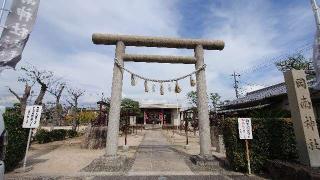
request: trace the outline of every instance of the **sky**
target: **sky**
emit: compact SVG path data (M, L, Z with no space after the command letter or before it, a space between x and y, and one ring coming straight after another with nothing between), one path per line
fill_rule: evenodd
M0 76L0 105L10 105L17 100L9 93L8 86L19 93L23 93L24 84L16 80L23 74L19 69L23 66L31 64L41 69L53 71L56 76L62 78L69 88L80 88L86 90L85 95L79 99L82 106L93 105L101 96L102 91L109 98L111 91L113 62L115 46L94 45L91 40L93 33L125 34L130 35L160 36L222 40L226 43L223 51L205 51L206 74L208 93L215 92L219 93L223 100L234 99L233 80L231 74L235 71L240 74L239 84L241 92L246 92L278 83L283 81L283 76L272 63L274 57L295 52L302 47L312 44L316 28L310 2L306 0L210 0L120 0L115 1L97 0L93 1L79 0L41 0L37 20L20 62L15 70L5 70ZM186 93L196 88L189 86L189 79L180 81L182 92L178 94L166 91L164 96L160 96L158 84L156 92L144 93L143 82L138 80L137 86L132 87L130 83L130 75L125 74L123 84L123 97L131 98L141 102L176 103L187 105ZM134 72L147 77L158 79L168 79L185 75L195 70L193 65L140 63L126 62L124 66ZM156 48L127 47L125 52L139 54L180 55L188 56L193 54L192 50ZM44 101L53 101L52 95L47 94ZM68 98L66 91L63 95L63 99ZM36 93L39 87L33 87Z

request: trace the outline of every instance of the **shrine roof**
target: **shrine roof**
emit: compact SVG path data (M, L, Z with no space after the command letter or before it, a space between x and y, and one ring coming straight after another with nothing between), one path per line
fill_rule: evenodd
M267 98L276 96L283 95L287 93L286 85L283 81L282 83L277 84L267 87L254 91L247 93L246 96L233 100L229 102L222 106L230 106L239 104L243 104L255 101L258 101Z

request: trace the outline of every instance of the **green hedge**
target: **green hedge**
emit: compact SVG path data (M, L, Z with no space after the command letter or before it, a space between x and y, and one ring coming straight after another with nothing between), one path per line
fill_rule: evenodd
M73 130L68 130L60 129L49 131L43 129L39 129L41 130L38 130L35 136L35 140L40 144L48 143L51 142L56 141L60 141L66 139L67 137L72 138L77 136L77 131Z
M42 144L47 143L52 141L50 137L50 136L49 132L43 129L39 129L41 130L38 130L34 138L39 144Z
M6 129L8 133L8 145L6 146L5 159L5 169L8 173L8 171L12 171L19 163L19 162L24 159L27 142L28 136L28 130L30 129L24 129L22 128L23 118L20 114L20 106L19 108L17 104L12 108L10 108L6 109L6 111L3 115L4 120Z
M265 169L267 159L276 159L288 161L297 161L298 155L297 153L294 135L293 125L290 119L285 119L275 118L273 119L252 119L253 135L253 140L249 140L249 144L251 164L251 168L253 172L260 172ZM238 123L237 119L233 118L223 120L222 125L222 130L224 137L224 141L226 149L226 155L232 169L243 172L247 171L247 165L245 155L245 144L244 140L239 139L238 127Z
M78 136L78 134L76 130L74 130L70 129L72 130L67 130L67 135L70 139L71 138Z

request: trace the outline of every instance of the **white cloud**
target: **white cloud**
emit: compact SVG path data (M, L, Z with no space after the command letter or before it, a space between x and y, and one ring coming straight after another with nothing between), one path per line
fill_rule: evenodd
M84 103L94 103L101 92L105 92L106 96L110 95L112 76L114 50L114 46L109 47L93 45L91 41L91 35L96 32L166 36L178 36L177 32L179 15L174 10L176 1L150 1L146 0L124 1L107 1L99 0L85 3L81 0L68 1L60 0L53 1L42 1L39 11L37 23L23 55L24 62L27 61L41 69L46 69L54 71L56 75L62 77L68 82L70 86L86 89L86 96L80 100ZM149 76L157 77L174 72L173 76L177 74L183 74L177 66L159 65L152 64L145 65L128 63L127 66L139 73ZM23 84L17 83L18 73L13 71L6 71L2 77L4 82L0 88L0 93L9 95L5 86L10 86L22 93L23 88ZM180 52L172 49L154 48L149 49L137 48L127 48L128 52L137 52L140 50L152 54L173 54ZM127 76L124 80L124 93L137 99L142 99L143 89L138 90L127 86ZM148 99L154 97L147 95ZM47 95L47 100L51 95ZM20 66L25 63L21 62Z
M224 40L226 45L224 50L220 52L207 52L207 58L206 63L209 65L207 81L208 80L209 89L217 91L225 98L234 98L233 79L230 75L235 71L239 72L264 62L264 57L270 58L288 51L302 45L301 38L310 35L310 31L303 31L309 23L312 18L312 10L306 11L306 7L290 6L284 9L280 12L273 9L276 5L269 1L263 0L258 0L253 2L243 1L218 1L213 4L211 13L206 20L213 23L207 27L204 37ZM241 79L253 82L259 84L271 85L277 83L283 79L282 74L274 68L268 69L262 68L256 72L249 74L242 74ZM298 27L299 25L304 28ZM301 12L302 14L296 13Z

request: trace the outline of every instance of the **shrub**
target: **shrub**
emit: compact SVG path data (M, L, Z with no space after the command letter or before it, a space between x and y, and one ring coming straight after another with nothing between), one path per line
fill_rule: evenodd
M77 131L73 130L55 129L57 130L48 131L43 129L39 129L41 130L38 130L35 136L35 140L40 144L48 143L54 141L60 141L66 139L66 137L72 138L77 136L78 135Z
M43 129L39 129L41 130L38 130L35 136L35 140L40 144L42 144L46 143L51 142L51 140L49 132Z
M86 124L90 123L90 122L95 120L97 118L97 114L95 112L87 111L82 111L84 112L79 112L78 115L78 117L80 124Z
M67 130L67 136L70 138L76 137L78 134L76 130Z
M49 132L49 134L51 141L57 141L64 140L66 138L67 132L66 130L62 129L56 129L58 130L53 130Z
M13 170L24 157L27 143L28 135L28 130L30 129L26 129L22 128L23 118L20 114L20 109L19 105L16 105L12 108L10 108L6 109L6 111L3 115L5 126L8 133L8 144L6 148L5 157L5 168L7 172Z
M253 136L253 140L249 140L249 144L251 165L251 169L255 172L259 172L265 169L266 161L269 159L276 159L288 161L296 161L298 157L295 141L293 126L292 122L288 119L274 118L275 119L266 118L264 119L252 119ZM226 119L222 124L224 139L226 150L226 155L232 169L239 171L245 172L247 170L247 166L245 154L245 144L244 140L239 139L238 127L238 123L237 119Z

